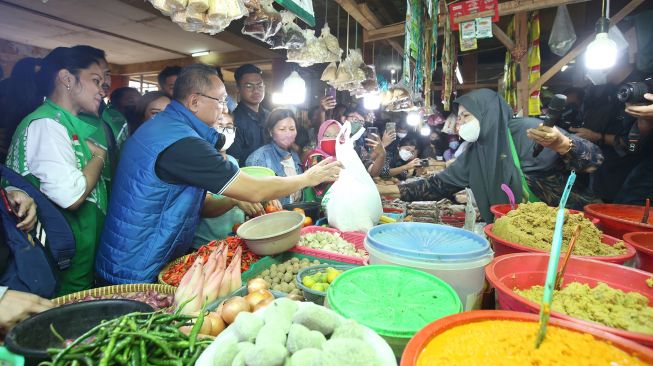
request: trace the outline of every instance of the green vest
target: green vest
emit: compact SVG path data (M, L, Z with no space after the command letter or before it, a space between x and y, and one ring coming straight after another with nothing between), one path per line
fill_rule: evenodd
M91 288L94 281L93 271L96 245L99 240L105 217L108 204L108 199L105 179L102 175L96 186L79 208L75 211L59 207L71 228L76 241L76 253L72 260L71 268L61 272L59 296ZM97 126L85 122L48 99L44 103L20 122L12 139L7 159L6 165L23 176L36 187L40 189L40 180L30 172L26 162L26 155L25 151L28 127L32 121L44 118L54 119L66 128L77 159L77 168L81 171L92 158L92 154L86 143L87 139L97 133Z

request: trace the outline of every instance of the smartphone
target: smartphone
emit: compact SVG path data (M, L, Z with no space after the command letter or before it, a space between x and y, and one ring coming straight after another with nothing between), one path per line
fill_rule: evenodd
M325 96L329 96L335 99L336 97L336 90L335 88L331 86L327 86L325 89Z
M429 166L429 162L428 159L421 159L420 162L420 166L423 167L427 167Z
M388 134L397 132L396 131L396 123L394 122L387 122L385 125L385 130L386 130Z
M372 134L379 135L379 132L377 127L371 126L373 127L368 127L366 128L367 138L373 138L372 135Z

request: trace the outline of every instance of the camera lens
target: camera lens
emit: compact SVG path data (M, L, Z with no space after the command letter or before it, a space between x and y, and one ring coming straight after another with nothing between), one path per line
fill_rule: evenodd
M627 83L619 87L617 91L617 97L621 102L626 103L643 103L647 101L644 97L644 94L648 93L653 90L653 80L648 79L643 82L635 82Z

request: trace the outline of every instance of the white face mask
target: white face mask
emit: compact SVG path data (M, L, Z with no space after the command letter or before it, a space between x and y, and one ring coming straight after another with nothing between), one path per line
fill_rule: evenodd
M225 141L224 146L223 146L221 151L226 151L233 143L235 139L235 131L231 133L226 132L222 133L225 137Z
M407 133L397 133L397 137L400 139L402 139L406 137L407 135Z
M468 122L464 124L459 127L459 136L464 140L470 142L474 142L478 140L480 133L480 124L477 118L473 118Z
M413 157L413 153L410 151L404 149L400 149L399 151L399 155L400 157L403 161L407 161L411 159Z

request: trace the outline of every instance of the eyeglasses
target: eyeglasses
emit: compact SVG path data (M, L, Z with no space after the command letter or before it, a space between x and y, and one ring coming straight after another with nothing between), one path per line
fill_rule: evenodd
M219 132L223 134L228 133L228 134L232 134L235 133L236 128L234 127L223 127L219 126L215 129Z
M243 88L249 91L251 91L255 89L258 90L265 90L265 84L262 82L260 83L255 84L251 83L245 83L243 84Z
M227 101L227 96L226 96L222 99L220 99L206 95L202 93L196 93L199 95L216 101L224 107L226 107L228 102Z

